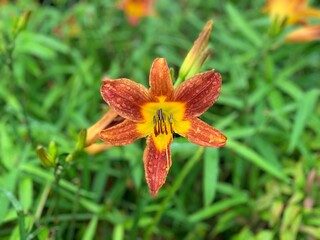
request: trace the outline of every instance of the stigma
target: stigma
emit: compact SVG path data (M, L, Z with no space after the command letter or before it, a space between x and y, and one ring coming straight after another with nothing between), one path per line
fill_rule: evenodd
M156 137L161 134L166 134L164 135L173 134L173 117L172 113L168 116L166 116L163 112L161 108L156 111L156 115L153 118L154 127L154 131L155 137Z

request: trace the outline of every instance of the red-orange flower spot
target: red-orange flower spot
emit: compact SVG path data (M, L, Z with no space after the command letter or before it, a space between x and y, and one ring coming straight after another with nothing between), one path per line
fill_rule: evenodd
M309 7L307 0L267 0L267 3L263 10L265 12L269 13L272 20L274 22L278 25L290 25L298 23L302 23L303 24L307 23L307 20L309 17L314 18L320 18L320 10L318 9Z
M320 40L320 25L309 25L311 26L307 26L300 28L299 28L293 31L288 34L287 35L285 39L287 42L296 43L308 42L318 40Z
M153 0L122 0L118 5L119 8L123 10L127 17L130 24L133 25L137 25L141 18L142 18L146 16L149 16L153 14Z
M143 86L128 79L104 80L101 90L102 97L118 114L127 120L113 127L101 131L100 137L103 141L119 146L134 142L136 139L148 136L147 145L144 155L145 176L152 196L156 196L161 186L165 183L166 177L171 166L171 156L170 147L173 137L173 133L186 137L189 141L202 146L213 147L221 147L225 145L227 138L218 130L198 119L216 100L220 94L221 82L221 76L213 70L198 74L187 80L174 89L172 83L170 72L165 59L161 58L154 59L150 72L149 81L150 89L148 90Z

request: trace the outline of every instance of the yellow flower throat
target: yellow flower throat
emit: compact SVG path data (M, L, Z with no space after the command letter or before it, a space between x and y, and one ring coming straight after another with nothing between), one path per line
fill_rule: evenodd
M149 102L143 105L141 109L142 117L143 115L144 122L137 124L137 129L143 136L152 135L157 149L161 151L167 147L171 140L174 132L179 134L183 136L190 128L190 121L185 119L185 103L181 102L166 102L166 97L164 96L158 97L158 102Z

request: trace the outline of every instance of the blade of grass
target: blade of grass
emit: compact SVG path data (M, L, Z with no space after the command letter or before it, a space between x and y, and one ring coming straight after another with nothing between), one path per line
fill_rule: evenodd
M239 11L230 3L229 2L226 6L226 10L228 13L230 18L234 25L238 27L238 28L244 36L256 46L260 46L262 45L262 41L258 34L251 26Z
M4 195L11 203L16 211L18 217L18 221L20 237L21 240L25 240L27 237L27 232L25 226L25 215L22 207L20 203L13 194L12 192L5 189L1 187L0 190Z
M265 159L263 158L254 151L248 147L238 142L231 140L233 139L228 139L226 147L231 149L263 170L283 181L288 182L289 180L283 173L280 169L276 168L273 163L271 163Z
M206 148L204 154L203 178L203 188L204 206L209 206L210 204L214 199L216 191L218 177L219 171L219 160L218 149L210 148Z
M90 222L87 228L86 229L85 233L82 239L85 240L90 240L95 238L96 229L97 227L99 218L98 215L95 215L90 221Z
M206 207L193 214L188 217L188 222L193 222L191 223L199 222L212 217L217 214L225 210L241 204L247 203L248 199L249 198L245 195L241 195L230 199L223 200L208 207Z
M298 143L301 135L306 126L308 120L310 116L311 115L317 101L318 95L319 97L319 90L314 89L310 91L303 95L301 99L298 100L298 109L296 113L295 121L293 126L292 133L290 139L288 150L290 153L294 150Z

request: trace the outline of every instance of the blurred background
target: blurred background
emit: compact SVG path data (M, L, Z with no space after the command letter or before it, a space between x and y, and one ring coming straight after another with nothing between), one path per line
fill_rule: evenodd
M320 103L320 44L315 31L306 42L297 37L291 42L288 34L307 25L279 23L264 10L267 2L246 0L232 1L171 0L120 1L106 0L78 1L56 0L32 1L27 0L7 1L1 0L0 6L0 239L226 239L241 240L262 239L320 239ZM222 75L223 82L220 99L200 118L223 132L228 138L227 146L219 149L204 148L191 144L185 139L177 137L171 147L173 163L165 184L156 198L151 198L144 176L142 155L145 147L145 138L125 147L113 147L92 155L80 150L69 162L63 161L75 148L80 130L88 128L103 116L108 107L100 95L101 78L129 78L148 87L148 77L151 64L156 57L166 57L169 66L177 73L186 55L206 22L211 19L215 22L209 45L213 54L204 64L202 71L214 69ZM54 164L45 164L38 158L35 149L40 145L54 156ZM306 19L311 26L320 26L319 18ZM309 1L308 6L320 9L320 1ZM301 36L308 37L308 31Z

